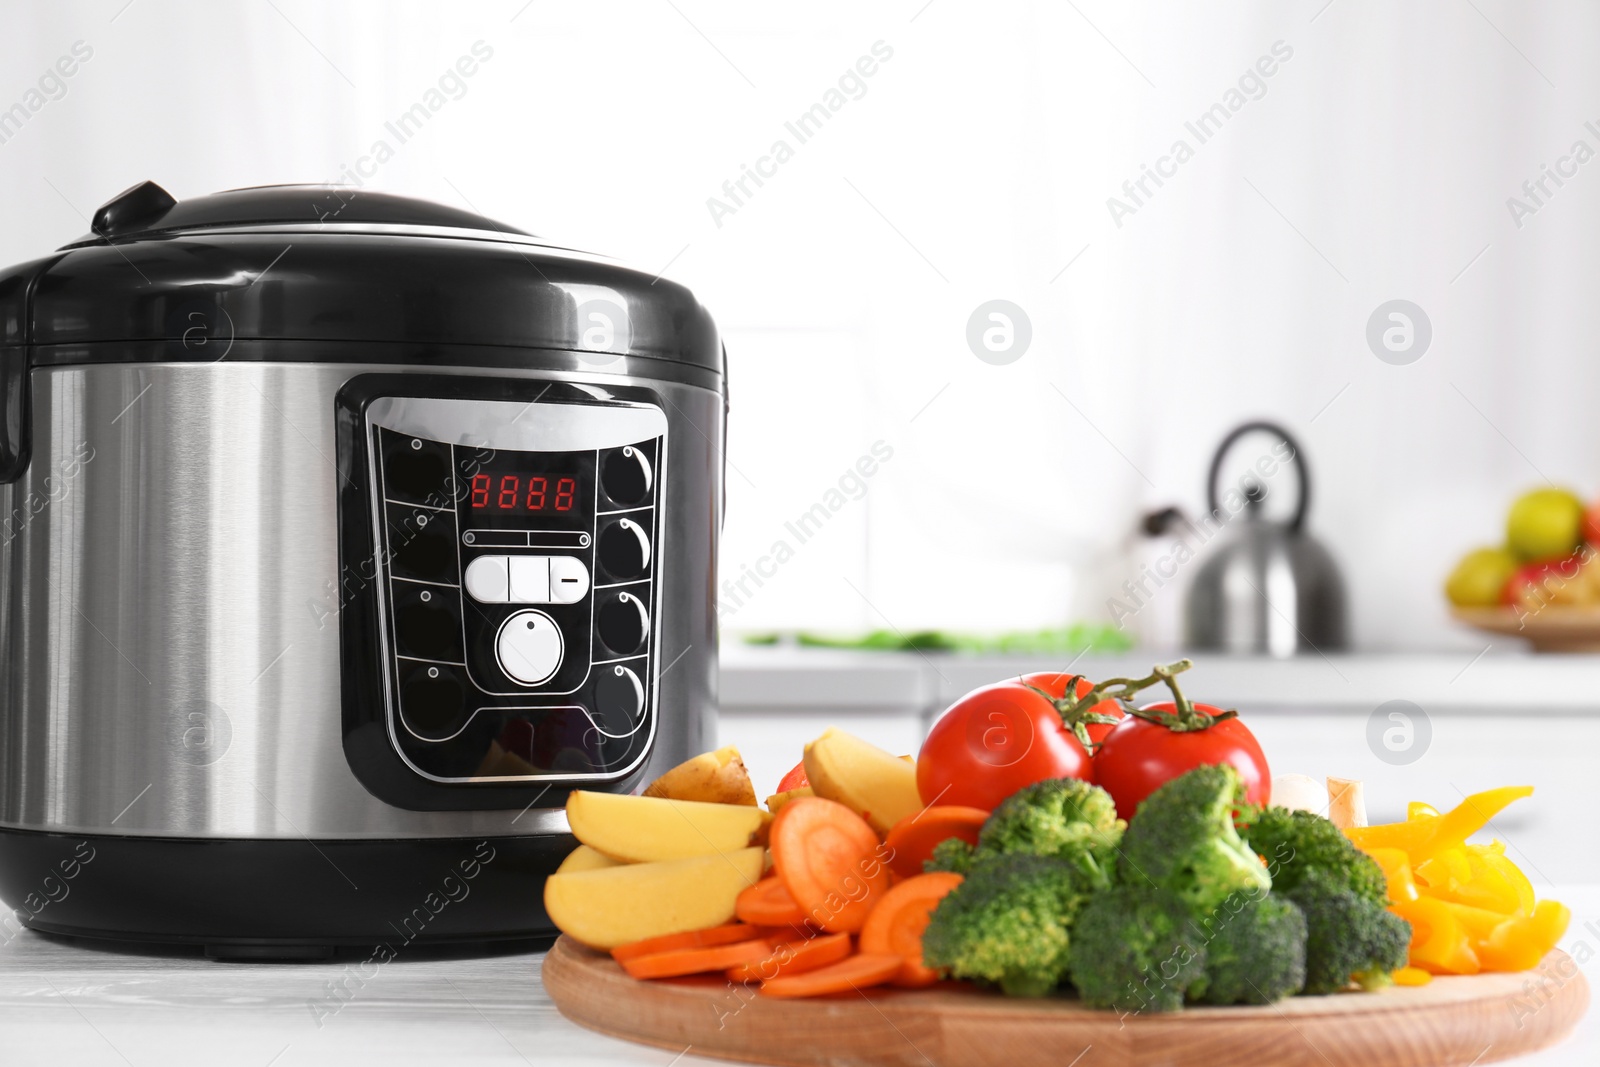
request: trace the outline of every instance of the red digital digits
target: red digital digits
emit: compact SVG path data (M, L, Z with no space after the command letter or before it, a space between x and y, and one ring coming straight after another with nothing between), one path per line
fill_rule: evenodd
M529 475L525 492L523 492L521 475L507 474L499 476L497 490L494 477L484 472L472 475L470 505L474 510L494 507L500 510L524 511L529 513L544 512L553 502L553 509L558 512L569 512L575 505L578 488L577 479L570 477L558 477L552 501L548 477L541 475Z

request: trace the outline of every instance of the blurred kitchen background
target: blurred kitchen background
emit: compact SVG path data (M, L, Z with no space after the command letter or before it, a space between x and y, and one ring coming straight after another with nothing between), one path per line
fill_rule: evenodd
M1405 800L1523 779L1539 782L1545 823L1506 828L1546 880L1600 880L1600 860L1565 848L1552 820L1600 804L1587 764L1600 738L1596 660L1513 656L1523 645L1452 622L1441 585L1463 551L1503 540L1507 505L1526 488L1568 486L1587 501L1600 492L1600 301L1600 68L1592 61L1600 8L1580 2L1310 0L1206 5L920 1L769 6L689 0L599 4L109 0L0 6L0 262L36 257L83 233L96 205L149 178L181 197L265 182L339 181L450 202L684 281L709 305L727 335L732 400L723 571L724 739L739 742L765 785L826 722L848 719L881 743L914 749L927 718L971 686L1068 656L887 655L744 645L741 636L777 632L997 635L1079 623L1120 627L1133 652L1088 654L1075 669L1107 673L1169 651L1198 557L1124 619L1110 605L1164 549L1140 534L1146 516L1171 506L1198 517L1214 447L1239 422L1270 418L1296 437L1313 475L1308 528L1332 554L1347 589L1350 654L1201 662L1194 688L1251 712L1277 768L1372 778L1374 816L1396 816ZM1398 754L1380 740L1398 706L1419 740ZM1282 515L1297 488L1280 470L1261 507ZM1236 477L1262 448L1241 448Z

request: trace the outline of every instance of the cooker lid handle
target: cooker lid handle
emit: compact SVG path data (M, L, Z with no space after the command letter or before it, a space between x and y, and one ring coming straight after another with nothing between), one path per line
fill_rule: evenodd
M481 230L527 236L523 231L472 212L424 200L345 185L315 184L287 184L236 189L179 201L155 182L145 181L122 192L95 211L91 224L92 236L68 246L70 248L149 233L266 225L364 225Z
M98 208L91 221L91 231L103 238L111 238L151 228L178 202L173 196L155 182L146 180L125 190Z

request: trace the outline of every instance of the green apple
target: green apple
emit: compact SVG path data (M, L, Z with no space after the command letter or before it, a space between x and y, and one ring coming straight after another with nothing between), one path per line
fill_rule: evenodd
M1502 590L1520 565L1517 557L1505 547L1475 549L1462 558L1447 580L1445 587L1446 594L1452 604L1462 607L1496 606L1502 602Z
M1582 501L1570 491L1552 488L1532 490L1518 498L1511 508L1507 523L1507 539L1509 547L1523 560L1531 562L1564 557L1572 553L1578 545L1585 510Z

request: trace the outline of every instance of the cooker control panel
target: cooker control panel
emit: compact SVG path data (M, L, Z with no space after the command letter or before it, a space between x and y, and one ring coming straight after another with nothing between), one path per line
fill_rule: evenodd
M655 727L655 599L661 576L662 487L659 475L666 448L666 416L649 403L579 402L567 398L526 402L432 397L379 397L367 404L364 414L374 521L372 562L389 741L408 767L427 780L455 784L597 783L625 777L646 758Z

